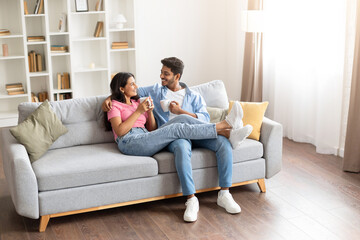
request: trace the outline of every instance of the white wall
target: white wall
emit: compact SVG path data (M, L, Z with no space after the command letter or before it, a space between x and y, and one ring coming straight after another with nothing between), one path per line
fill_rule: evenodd
M225 83L230 99L240 99L244 34L239 31L239 14L244 1L230 0L225 1L215 0L143 0L137 0L136 10L137 80L141 86L150 85L160 81L159 77L161 66L160 60L166 57L175 56L183 60L185 65L184 73L181 80L185 82L190 86L221 78Z

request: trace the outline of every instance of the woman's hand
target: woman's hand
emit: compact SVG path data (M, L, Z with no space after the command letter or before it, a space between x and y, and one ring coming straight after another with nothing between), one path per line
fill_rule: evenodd
M140 114L144 114L143 113L148 111L152 111L154 107L151 97L147 97L143 102L138 105L137 110Z

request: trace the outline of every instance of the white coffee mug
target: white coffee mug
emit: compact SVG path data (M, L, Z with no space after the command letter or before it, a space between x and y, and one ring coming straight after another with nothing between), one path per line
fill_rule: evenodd
M164 112L168 112L169 110L169 106L171 101L167 99L163 99L165 100L161 100L160 103L161 107Z
M141 103L149 97L141 97L140 99L140 103ZM147 100L149 104L149 107L151 107L151 100L149 99Z

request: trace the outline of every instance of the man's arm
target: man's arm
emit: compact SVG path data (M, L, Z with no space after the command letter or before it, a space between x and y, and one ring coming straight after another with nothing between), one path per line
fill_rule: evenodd
M197 118L197 115L193 113L186 111L182 109L178 102L174 101L171 101L169 107L169 111L174 114L180 115L181 114L186 114L191 116L195 118Z
M192 102L192 106L194 110L194 112L199 120L201 120L205 122L210 122L210 116L208 112L207 113L206 105L205 101L201 95L196 95L196 96Z

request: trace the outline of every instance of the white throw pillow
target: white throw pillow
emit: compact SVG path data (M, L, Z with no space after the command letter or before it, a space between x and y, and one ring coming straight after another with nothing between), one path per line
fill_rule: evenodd
M228 97L226 91L225 86L222 80L213 80L213 81L206 83L190 87L190 89L195 91L199 93L204 99L208 107L212 107L226 109L229 107Z

